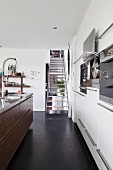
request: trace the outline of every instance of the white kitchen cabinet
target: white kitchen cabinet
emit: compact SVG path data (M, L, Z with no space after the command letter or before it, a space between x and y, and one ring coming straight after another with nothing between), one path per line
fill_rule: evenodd
M73 108L72 116L73 118L71 119L75 120L73 121L77 123L77 119L78 109L78 94L77 93L73 91L74 95L74 99Z
M85 126L86 126L87 118L87 109L86 111L87 107L87 95L82 94L84 95L80 94L78 94L78 110L79 112L78 113L79 117Z
M100 150L101 153L105 159L108 165L113 169L113 137L112 133L113 129L113 111L107 110L109 109L103 108L106 107L106 104L103 105L105 106L103 107L101 106L99 106L99 146L98 146ZM107 106L109 108L109 105ZM112 108L113 110L113 105ZM111 107L110 108L111 110Z
M90 134L87 129L85 130L86 134L86 142L89 149L98 167L98 156L97 149L97 145Z
M89 88L87 90L87 125L86 127L92 138L95 142L97 145L98 143L98 136L99 124L98 119L99 121L99 106L97 104L99 96L99 93L97 89Z
M105 158L99 149L97 150L98 156L97 154L98 166L99 170L112 170Z
M78 93L78 108L77 123L79 128L85 140L86 140L86 135L85 130L86 126L87 114L86 110L87 102L86 97L87 99L86 95Z

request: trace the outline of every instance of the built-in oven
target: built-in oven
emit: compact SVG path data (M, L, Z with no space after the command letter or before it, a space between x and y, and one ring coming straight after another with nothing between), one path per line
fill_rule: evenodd
M80 92L82 92L86 94L87 94L87 76L88 72L87 74L88 70L88 67L86 63L85 63L81 65L80 68Z
M113 46L110 46L110 47L104 50L100 53L100 100L102 100L108 103L113 104Z

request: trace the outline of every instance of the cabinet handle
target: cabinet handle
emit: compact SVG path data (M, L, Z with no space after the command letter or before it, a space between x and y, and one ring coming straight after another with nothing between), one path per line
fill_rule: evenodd
M97 146L97 145L87 130L85 130L86 133L90 140L93 145L93 146Z
M91 89L87 88L87 90L93 91L97 92L95 91L99 91L95 89Z
M78 119L82 127L85 128L85 126L81 120L82 119Z
M102 160L104 164L108 170L112 170L108 163L104 157L99 149L96 150L98 154Z
M113 110L103 104L99 103L97 103L98 105L112 112L113 112Z
M87 97L85 95L81 94L81 93L74 90L72 91L84 97Z

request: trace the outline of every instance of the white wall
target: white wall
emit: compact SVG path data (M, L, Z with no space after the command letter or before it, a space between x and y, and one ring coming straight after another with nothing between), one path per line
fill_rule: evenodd
M17 59L17 71L24 71L26 78L24 79L24 83L29 85L32 87L28 88L24 88L24 92L32 92L34 97L33 106L33 110L36 111L44 111L45 109L45 63L48 62L49 62L49 52L46 50L27 49L26 49L0 49L0 68L2 68L3 61L7 58L9 57L13 57ZM31 79L30 72L30 71L35 71L39 71L40 73L40 79ZM9 91L13 91L17 92L19 88L16 88L12 90L12 88L10 88ZM13 81L15 81L15 79L10 80ZM18 80L16 79L16 81L20 81Z

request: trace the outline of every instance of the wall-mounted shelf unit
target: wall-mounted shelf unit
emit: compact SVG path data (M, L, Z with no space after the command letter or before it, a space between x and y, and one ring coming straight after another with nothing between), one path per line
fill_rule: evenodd
M23 82L23 78L25 78L25 76L16 76L10 75L6 76L6 75L3 77L8 77L8 79L11 78L20 78L21 81L20 84L15 82L10 82L4 83L5 88L6 87L8 87L13 88L11 87L16 88L20 88L21 89L21 93L23 93L23 88L28 88L31 86L29 85L25 85Z

